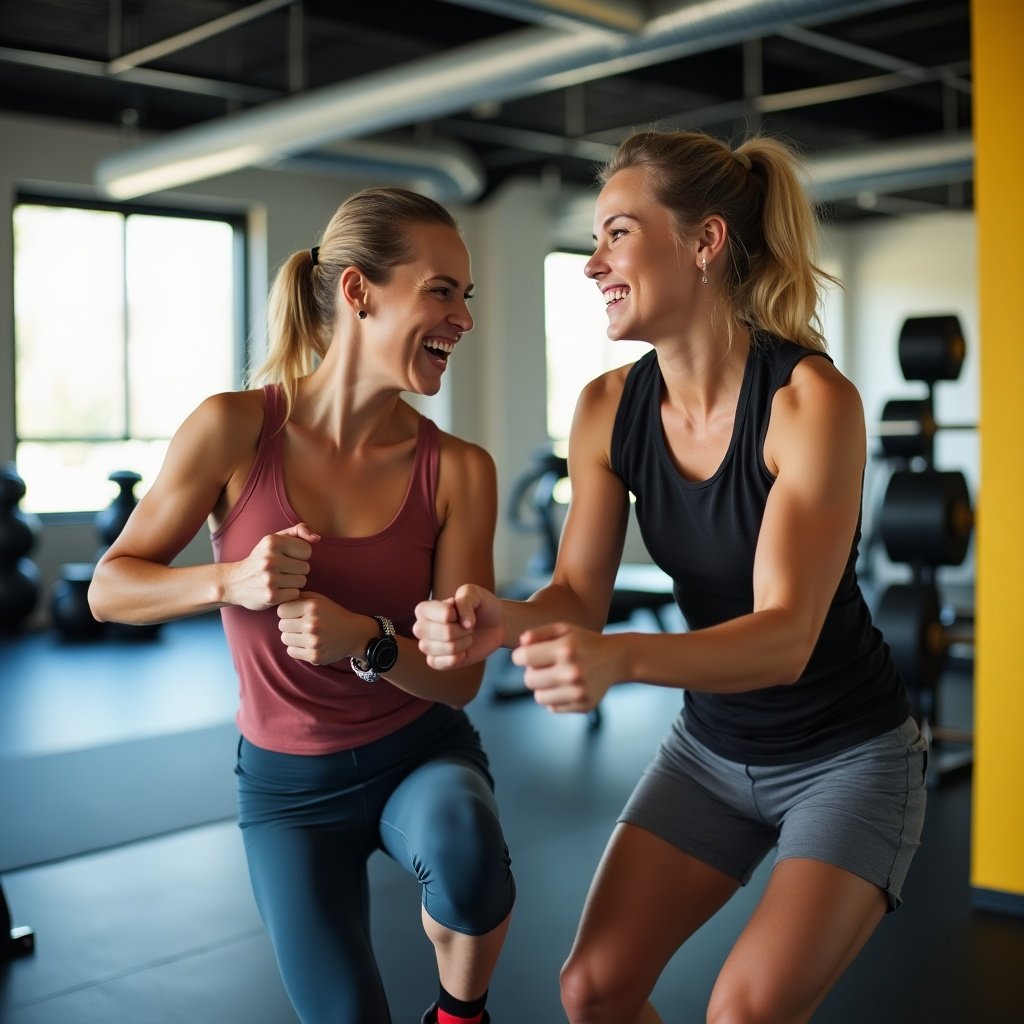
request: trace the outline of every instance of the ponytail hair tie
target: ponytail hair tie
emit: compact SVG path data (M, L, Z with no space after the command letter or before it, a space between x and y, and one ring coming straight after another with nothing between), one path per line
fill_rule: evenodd
M310 249L311 262L314 267L319 265L319 260L318 258L320 246L315 246Z

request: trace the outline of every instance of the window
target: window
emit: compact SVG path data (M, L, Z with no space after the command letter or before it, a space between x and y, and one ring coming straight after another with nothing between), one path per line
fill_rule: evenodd
M547 377L547 416L548 434L555 441L567 439L577 399L584 386L605 371L636 360L651 347L646 343L634 341L610 341L607 336L607 319L603 303L593 282L586 278L582 271L589 257L571 252L552 252L545 258L545 298Z
M241 219L136 207L58 203L48 199L22 196L14 207L15 394L16 465L28 488L21 507L34 512L82 512L106 507L113 495L108 476L113 470L133 470L142 476L137 495L154 480L172 433L204 396L237 387L244 351L244 237Z

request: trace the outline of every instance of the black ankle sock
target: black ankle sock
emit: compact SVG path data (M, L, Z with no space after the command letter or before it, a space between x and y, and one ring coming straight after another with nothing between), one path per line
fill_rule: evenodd
M477 999L469 1001L463 1001L453 996L440 985L437 1003L438 1008L453 1016L471 1019L481 1014L486 1004L488 992L487 991Z

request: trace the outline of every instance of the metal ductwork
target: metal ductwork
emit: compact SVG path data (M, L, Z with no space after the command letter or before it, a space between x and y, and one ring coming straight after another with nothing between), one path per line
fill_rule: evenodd
M819 156L808 161L810 193L816 201L829 201L855 198L862 193L905 191L940 184L951 184L969 181L973 175L974 157L973 139L968 133L894 142L864 150L853 149Z
M865 194L917 189L937 184L953 184L971 180L974 167L974 145L970 134L936 136L905 142L895 142L873 147L845 149L834 154L826 154L806 161L808 193L815 202L855 200ZM558 202L554 217L554 242L570 249L589 246L593 231L593 214L597 191L578 190Z
M562 0L448 0L453 4L499 14L525 22L547 25L552 27L573 29L592 27L615 31L640 32L650 17L650 4L644 0Z
M900 0L699 0L682 4L649 20L639 33L624 33L585 27L571 33L545 27L523 29L497 38L440 53L396 67L206 122L107 157L96 166L95 182L113 198L126 199L253 166L266 166L319 149L332 142L355 139L450 114L479 103L509 100L621 73L768 34L783 26L806 25L864 13L903 2ZM466 167L467 178L475 177L475 168ZM396 153L395 167L403 163Z
M322 149L265 162L260 165L269 168L333 175L383 183L398 183L414 189L441 202L472 202L484 192L486 177L476 158L468 148L446 140L431 138L422 140L360 139L332 144Z

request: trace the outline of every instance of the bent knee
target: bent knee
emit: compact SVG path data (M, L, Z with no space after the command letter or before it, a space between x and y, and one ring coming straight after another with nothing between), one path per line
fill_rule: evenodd
M461 794L459 798L439 801L433 809L430 818L418 832L413 849L415 856L426 865L459 864L459 870L472 876L487 872L491 864L508 856L502 828L494 806L487 800L475 794Z
M561 1000L567 1017L572 1024L620 1024L635 1017L646 1001L648 993L641 990L627 972L614 965L580 957L571 957L562 968L560 976Z
M424 903L431 916L446 926L465 933L480 934L490 930L507 917L515 901L515 887L510 858L501 830L497 828L493 831L485 830L463 836L448 836L445 841L436 843L417 865L417 872L424 891Z
M781 994L776 998L767 992L759 992L748 986L718 985L712 993L706 1016L707 1024L787 1024L808 1019L809 1015L794 1007L791 1000L785 999Z

